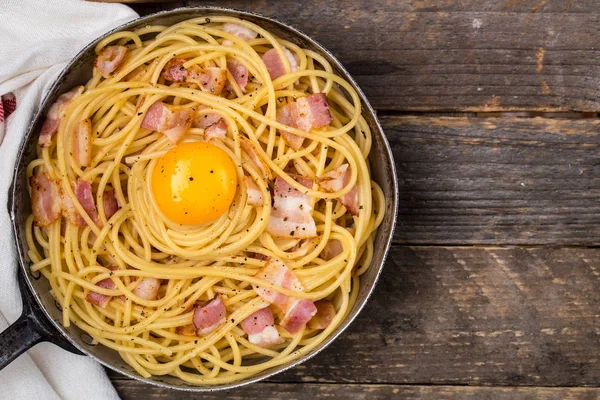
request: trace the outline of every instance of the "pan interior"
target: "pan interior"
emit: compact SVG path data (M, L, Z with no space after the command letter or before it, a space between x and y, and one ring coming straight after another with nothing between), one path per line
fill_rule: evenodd
M148 379L141 378L115 351L100 345L93 345L88 335L75 326L64 328L61 324L61 310L49 291L50 287L46 280L30 273L25 236L25 220L31 211L25 172L28 164L36 156L37 137L47 109L59 95L75 86L84 84L90 79L95 57L94 47L104 37L109 35L112 31L93 42L80 52L62 73L52 87L34 119L23 143L14 172L12 194L11 217L21 265L28 284L33 291L37 300L48 317L73 345L110 368L133 378L157 385L181 390L208 391L232 388L260 380L289 368L313 356L335 339L353 320L366 302L374 287L384 262L395 223L397 200L397 186L393 159L386 139L372 109L355 83L338 61L328 52L311 39L294 29L274 20L251 13L219 8L184 8L152 15L133 21L120 27L115 30L133 30L148 25L172 25L191 18L224 15L245 19L260 25L271 32L300 46L320 53L332 64L335 73L349 81L361 95L363 114L373 133L373 145L369 158L372 177L383 189L387 201L385 218L378 230L374 244L375 252L371 266L361 278L358 298L347 319L322 343L306 356L298 360L269 369L249 378L230 384L196 387L171 376L153 376Z

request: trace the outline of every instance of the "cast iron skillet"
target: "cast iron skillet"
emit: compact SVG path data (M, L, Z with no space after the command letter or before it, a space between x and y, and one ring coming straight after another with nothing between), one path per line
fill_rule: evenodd
M49 341L71 352L87 355L111 369L137 380L164 387L199 392L231 388L259 381L307 360L323 349L345 330L364 306L375 285L384 263L394 229L397 204L397 181L392 154L389 145L370 105L354 81L334 56L315 41L299 31L276 20L252 13L213 7L188 7L151 15L126 23L92 42L73 59L56 80L35 116L22 144L13 173L13 180L8 203L19 260L18 276L23 300L23 312L20 318L0 335L0 369L31 347L42 341ZM202 16L208 19L214 15L227 15L249 20L300 46L321 53L331 64L335 73L349 81L357 91L361 99L363 113L373 133L373 146L369 157L372 177L383 189L387 202L384 220L377 233L372 264L361 280L358 298L348 317L327 339L311 352L300 359L269 369L249 378L234 383L208 386L193 386L173 376L153 376L147 379L140 376L120 358L117 352L101 345L94 345L89 335L73 325L68 328L62 327L60 307L51 295L48 282L30 271L24 228L26 219L30 212L30 200L27 188L26 166L35 158L38 134L47 110L59 95L78 85L82 85L90 79L95 54L93 49L99 41L116 31L137 29L147 25L172 25L181 21Z

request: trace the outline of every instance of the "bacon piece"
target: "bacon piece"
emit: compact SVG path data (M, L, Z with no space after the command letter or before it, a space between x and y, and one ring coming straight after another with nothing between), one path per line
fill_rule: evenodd
M323 329L327 328L335 316L336 312L333 302L326 300L320 300L314 303L317 309L317 313L310 319L307 325L310 329Z
M212 125L218 123L222 118L220 114L214 113L207 113L198 116L194 118L193 122L193 126L197 128L205 129ZM209 107L201 106L201 110Z
M73 155L79 166L89 166L91 162L92 148L92 127L90 119L81 120L77 125L76 130L73 136Z
M217 95L221 94L227 81L227 70L222 68L213 67L203 68L205 69L199 68L192 68L188 74L188 82L196 83L202 91Z
M162 72L162 76L166 79L173 82L185 82L194 83L198 85L202 91L208 92L217 95L221 93L227 80L227 69L214 67L202 68L196 65L185 68L183 65L187 60L179 58L173 58L165 66Z
M59 218L61 210L60 194L58 185L53 181L48 178L46 174L42 173L37 173L29 178L29 182L31 189L31 203L34 220L34 225L41 227L47 226Z
M280 325L292 334L296 333L302 329L306 324L317 312L315 305L310 299L296 299L287 307L285 314L280 323Z
M73 189L75 196L89 216L96 224L100 223L97 213L91 186L89 182L78 180L76 184L73 185ZM62 211L63 215L68 219L71 224L83 227L87 226L86 222L78 212L70 198L61 189L60 198L61 196Z
M187 79L187 69L183 65L187 60L180 58L173 58L167 62L162 72L162 76L167 80L174 82L185 82Z
M273 48L267 51L262 57L263 62L264 62L272 80L274 80L288 73L276 49ZM291 72L294 72L298 70L298 62L293 53L292 53L286 48L282 46L282 49L289 63L291 68Z
M40 131L38 141L38 145L42 147L49 147L52 142L52 137L57 131L64 113L69 104L77 97L81 95L85 89L83 86L78 86L59 96L55 102L50 107L46 115L46 118Z
M234 59L227 59L227 68L242 91L243 93L247 93L246 92L245 88L248 82L248 75L249 73L247 69L243 64L238 61ZM229 89L233 92L232 88Z
M60 192L61 206L62 210L62 214L68 221L70 223L77 226L82 226L82 227L86 226L85 220L80 216L71 199L61 188Z
M247 190L247 198L248 196L247 204L254 206L262 206L264 203L262 193L259 188L253 180L246 176L244 176L244 182L246 186Z
M161 284L161 280L155 278L145 277L147 278L142 278L135 288L132 291L133 294L143 299L148 300L156 300L157 298L159 289Z
M343 248L341 242L336 239L330 239L325 246L320 255L320 258L326 261L328 261L334 258L343 252Z
M350 182L351 176L351 172L348 164L344 164L330 171L322 176L320 186L324 189L330 192L338 191L344 188ZM355 185L349 192L340 197L340 200L352 215L358 215L360 210L357 185Z
M308 132L314 128L319 128L331 124L332 118L326 98L325 93L318 93L302 97L293 102L289 103L277 110L277 121L283 124ZM298 150L302 145L304 138L288 132L282 131L281 134L286 141L294 150Z
M228 126L224 119L220 119L217 123L211 125L205 129L204 135L204 139L208 141L215 138L218 139L222 139L226 137L227 131Z
M128 48L124 46L117 45L114 45L103 48L100 53L96 59L94 63L95 66L104 78L109 78L113 72L117 70L124 62L127 56L128 52Z
M197 330L194 324L187 324L189 325L179 326L177 327L175 332L179 335L188 336L197 336L196 332Z
M174 143L178 143L182 138L190 127L192 122L192 113L190 109L186 108L174 111L175 108L162 102L155 102L147 110L141 125L142 128L160 132L164 134Z
M273 304L283 312L284 316L280 325L292 334L297 332L316 314L317 310L313 302L307 299L294 298L273 290L256 285L252 285L254 289L260 297ZM263 280L275 286L279 286L283 288L299 292L305 291L303 287L296 275L282 262L278 260L271 259L262 269L258 271L255 277Z
M227 124L223 118L219 114L215 113L207 113L197 116L193 121L193 126L199 128L204 129L204 139L208 141L214 138L221 139L225 137L227 133ZM210 107L201 106L200 110L204 109L208 109Z
M106 215L106 219L109 220L120 208L116 198L114 189L110 189L103 192L103 202L104 210Z
M105 295L95 292L91 291L87 294L86 299L87 301L100 307L105 308L112 297L112 296ZM113 290L117 288L116 284L115 284L111 278L106 278L96 283L96 286L106 289L110 289Z
M265 281L275 286L279 286L286 289L302 292L304 289L301 283L297 277L282 261L275 259L271 259L265 266L254 275L257 278ZM277 291L256 285L252 285L254 289L260 297L276 306L281 310L286 310L290 297Z
M98 218L91 185L88 181L78 180L75 189L75 194L78 200L84 209L92 220L97 223L99 222Z
M52 137L57 131L59 127L60 123L60 118L50 118L48 113L46 118L41 128L38 140L38 145L42 147L49 147L52 141Z
M272 179L272 175L270 170L268 166L264 160L258 155L258 152L254 144L248 139L244 137L240 136L240 144L241 148L248 156L252 162L258 169L263 174L263 178L268 179Z
M232 23L223 23L222 29L226 32L238 37L243 40L246 41L254 39L257 37L258 33L248 28L238 24Z
M284 342L285 340L279 336L278 332L274 325L274 319L272 311L268 306L255 312L246 318L241 323L241 327L248 335L249 342L262 347L266 347Z
M316 227L315 222L311 214L312 208L309 197L290 185L282 177L276 177L274 187L274 203L267 226L267 230L271 235L282 238L291 238L300 239L313 237L317 236ZM297 182L306 187L312 187L312 180L298 176L290 174Z
M207 335L217 329L222 324L226 322L226 308L220 296L217 296L205 304L197 306L194 312L193 321L197 331L197 335L202 336Z

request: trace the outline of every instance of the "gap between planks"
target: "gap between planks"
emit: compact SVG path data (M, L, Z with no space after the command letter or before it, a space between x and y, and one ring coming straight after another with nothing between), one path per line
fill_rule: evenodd
M594 112L555 112L525 111L514 112L502 111L480 112L466 112L428 111L405 111L382 109L377 109L376 113L378 117L398 117L405 116L428 117L471 117L492 118L501 117L524 118L531 118L540 117L552 119L554 118L563 119L594 119L599 117L598 113Z

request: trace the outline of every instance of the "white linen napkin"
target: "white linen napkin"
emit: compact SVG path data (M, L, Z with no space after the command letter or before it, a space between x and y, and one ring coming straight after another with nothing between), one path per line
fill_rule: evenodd
M8 193L18 149L34 114L53 81L69 60L91 41L112 28L137 17L136 13L124 5L94 3L76 0L0 0L0 120L0 176L0 331L16 320L21 312L21 299L16 277L17 261L11 233L10 220L6 207ZM64 399L69 400L120 399L100 365L87 357L75 355L49 343L40 343L0 372L0 399L20 400L25 399L43 400Z

